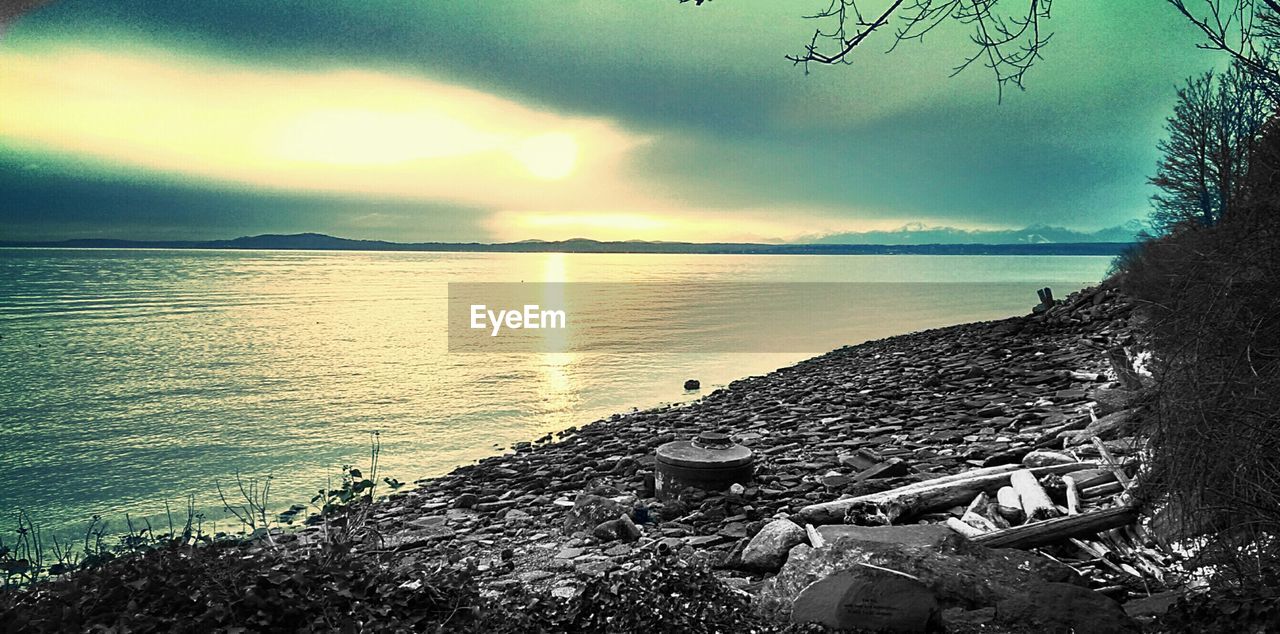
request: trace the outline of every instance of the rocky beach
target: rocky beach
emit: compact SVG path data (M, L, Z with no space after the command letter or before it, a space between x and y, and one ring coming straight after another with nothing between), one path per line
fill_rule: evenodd
M1076 293L1032 315L918 332L846 347L762 376L740 379L691 403L620 414L530 442L391 496L373 509L371 537L359 548L396 553L401 566L421 567L447 549L451 565L473 568L492 591L519 585L562 597L574 597L584 579L622 570L642 551L670 553L712 564L723 583L752 595L756 604L785 618L802 587L837 570L850 570L849 549L812 543L846 536L863 545L855 559L875 567L923 578L948 623L1043 622L1098 631L1122 631L1134 625L1116 603L1135 598L1155 581L1119 557L1083 553L1073 545L1052 551L993 549L972 544L944 524L966 509L929 510L895 526L799 529L809 520L823 525L806 507L978 470L1008 471L1047 455L1101 463L1101 451L1120 464L1137 457L1139 442L1125 434L1130 405L1105 353L1132 343L1130 304L1106 283ZM704 432L721 432L755 453L755 478L720 491L685 490L664 502L654 497L655 449ZM310 527L297 540L306 544L319 530Z

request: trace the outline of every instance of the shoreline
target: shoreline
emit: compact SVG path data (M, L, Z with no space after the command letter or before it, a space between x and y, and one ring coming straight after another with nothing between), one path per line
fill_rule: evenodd
M1047 312L930 329L842 347L762 375L738 379L693 401L631 411L515 445L511 452L484 458L336 517L340 523L281 530L280 523L239 542L249 560L259 556L269 560L326 551L335 544L326 532L338 529L352 557L385 566L398 575L447 570L470 577L487 597L512 592L570 601L603 579L623 578L665 556L708 568L723 588L760 609L785 616L803 575L783 564L788 550L798 563L832 554L811 536L781 551L782 560L763 567L748 560L746 549L778 523L801 522L803 508L984 468L1021 468L1023 457L1037 448L1062 447L1064 433L1084 427L1096 411L1100 417L1127 407L1104 351L1131 341L1130 305L1109 282L1070 294ZM654 497L654 450L660 445L708 431L723 432L755 453L754 479L725 491L685 491L665 504ZM956 509L915 518L944 541L934 545L945 559L970 548L943 523ZM947 596L948 623L990 618L989 609ZM1104 575L1093 577L1093 588L1121 596L1145 586L1145 580ZM1025 575L1007 568L988 571L981 592L1018 587ZM1072 571L1059 561L1026 551L982 551L1016 553ZM1076 459L1097 461L1097 448L1075 447ZM1111 448L1122 461L1136 457L1132 446ZM104 570L95 574L109 578L126 573ZM1076 570L1073 583L1087 583Z
M413 556L416 549L446 545L464 553L490 586L573 587L575 574L603 574L624 564L636 551L661 547L692 554L718 567L723 581L736 588L755 589L772 575L734 568L746 542L774 517L796 514L803 506L872 492L994 464L1013 464L1066 424L1089 417L1088 407L1097 405L1100 416L1110 407L1094 399L1116 387L1103 351L1132 336L1126 319L1131 309L1107 283L1072 294L1047 315L1031 315L938 328L843 347L760 376L739 379L692 402L623 413L534 441L519 443L514 451L459 467L447 475L417 481L415 489L395 493L376 505L372 517L384 547ZM756 453L756 477L740 495L710 492L684 503L664 504L652 497L653 451L662 443L691 437L702 431L723 431ZM636 542L600 541L586 532L563 529L578 495L609 496L643 508L652 519ZM881 461L901 461L907 468L893 477L859 480L851 455L860 449Z

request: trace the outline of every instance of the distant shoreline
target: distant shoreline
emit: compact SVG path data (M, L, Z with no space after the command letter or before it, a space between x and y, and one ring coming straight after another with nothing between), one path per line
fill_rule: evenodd
M758 255L955 255L1116 256L1134 245L1128 242L1103 242L1012 244L969 244L965 243L902 245L865 244L791 244L658 242L636 241L609 242L581 239L558 241L528 241L504 243L456 243L440 242L402 243L374 240L354 240L319 234L308 233L285 235L263 235L211 241L147 241L112 239L74 239L58 241L0 241L0 248L250 250L286 250L500 253L683 254Z

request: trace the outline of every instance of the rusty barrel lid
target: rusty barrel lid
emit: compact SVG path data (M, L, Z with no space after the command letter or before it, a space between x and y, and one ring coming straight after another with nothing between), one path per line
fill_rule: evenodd
M754 454L751 450L735 443L726 434L715 432L703 432L692 440L676 441L661 445L656 452L657 461L670 465L701 469L714 469L738 467L751 463Z

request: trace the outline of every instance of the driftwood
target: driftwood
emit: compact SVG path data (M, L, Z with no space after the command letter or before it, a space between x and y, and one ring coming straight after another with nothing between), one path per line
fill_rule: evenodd
M990 502L987 506L984 517L988 519L994 524L997 529L1009 528L1012 524L1003 514L1004 510L997 502ZM1016 510L1021 514L1020 508Z
M1010 475L1010 485L1018 494L1022 508L1029 522L1041 519L1047 519L1058 515L1058 511L1054 504L1038 481L1036 475L1029 470L1021 470Z
M1118 482L1113 480L1107 483L1081 489L1080 493L1083 498L1095 498L1110 495L1124 491L1123 486Z
M979 529L982 532L992 532L1000 529L993 522L975 511L968 511L960 518L962 522Z
M814 548L819 548L825 545L825 540L812 524L805 524L804 528L809 541L810 546Z
M1136 506L1120 506L1076 515L1066 516L983 534L970 539L976 543L995 548L1031 548L1055 543L1128 525L1137 519L1138 514Z
M797 521L818 524L841 523L851 509L868 511L868 515L874 514L880 523L892 523L899 518L968 504L977 493L996 489L1008 483L1011 471L1025 470L1019 465L1001 465L930 480L882 492L806 506L797 512ZM1092 467L1088 464L1079 463L1067 465L1054 465L1026 470L1037 476L1048 474L1064 474Z
M1066 488L1067 506L1069 515L1076 515L1080 513L1080 493L1075 480L1073 476L1069 474L1062 477Z
M1091 440L1100 453L1105 463L1114 474L1116 478L1125 489L1129 489L1129 480L1123 468L1113 456L1103 440L1097 436L1093 436Z
M1115 481L1115 474L1108 469L1092 469L1071 474L1079 489L1083 489Z
M1025 520L1025 515L1022 510L1020 499L1017 492L1010 486L1004 486L999 489L997 493L997 504L1000 515L1010 522L1016 524L1021 523Z
M948 517L945 524L958 534L971 539L984 535L984 531L954 517Z

